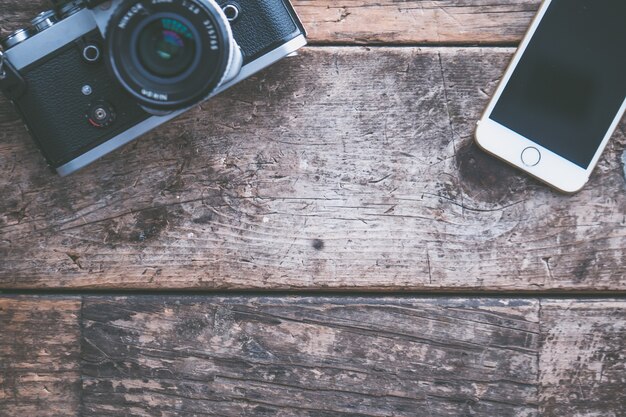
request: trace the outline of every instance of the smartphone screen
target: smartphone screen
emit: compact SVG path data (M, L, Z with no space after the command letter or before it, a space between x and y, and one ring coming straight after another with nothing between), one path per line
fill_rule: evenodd
M626 0L552 0L552 1L489 118L583 168L588 168L615 118L626 97Z

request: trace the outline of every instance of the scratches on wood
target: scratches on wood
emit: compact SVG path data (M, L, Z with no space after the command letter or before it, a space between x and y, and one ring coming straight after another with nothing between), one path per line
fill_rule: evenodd
M0 302L0 417L27 416L48 417L61 416L78 416L79 408L80 374L80 298L34 297L23 297L13 298L1 297Z
M0 416L141 416L178 417L199 415L232 416L438 416L509 417L623 416L626 387L626 303L622 300L341 297L89 296L81 297L0 297Z
M339 3L333 0L294 0L294 5L308 31L310 42L314 44L472 44L480 43L497 44L510 44L519 42L539 6L540 0L500 0L491 2L468 0L453 1L437 0L427 2L416 0L401 1L387 0L372 2L357 0L346 0ZM32 18L40 12L49 8L49 2L42 0L24 2L20 0L1 0L3 19L0 23L0 35L4 35L10 31L26 26Z
M541 316L542 344L540 381L542 388L540 397L543 415L547 417L563 417L576 415L618 417L626 414L626 303L621 301L574 300L543 300Z
M626 140L620 128L587 187L573 198L559 195L482 152L471 142L474 126L487 101L481 90L492 91L513 50L486 48L358 48L320 47L309 49L251 79L74 176L59 179L46 168L23 128L14 122L1 124L0 165L7 175L0 180L0 259L0 287L131 288L291 289L446 290L625 290L624 229L625 193L622 157ZM550 257L549 269L542 259Z
M495 2L469 1L399 1L387 0L376 2L365 2L361 0L349 0L339 3L328 0L295 0L294 4L309 32L312 42L321 44L336 43L349 44L353 43L370 44L383 43L392 44L441 43L513 43L518 41L523 35L538 7L540 1L503 1Z
M623 171L624 173L625 185L626 187L626 150L624 150L621 160L622 160Z
M535 12L540 0L426 1L294 0L315 45L344 45L304 49L299 58L286 60L71 178L57 179L45 165L8 102L0 98L0 268L0 289L146 289L431 290L508 292L538 290L625 291L626 138L623 122L586 189L574 198L559 196L478 150L471 141L474 125L503 72L513 49L456 47L450 45L515 45ZM258 416L355 417L359 416L614 417L626 415L626 329L624 300L298 297L160 297L0 297L0 417L105 416L111 417ZM23 26L50 3L43 1L1 0L0 35ZM358 44L418 45L422 48L350 47Z
M536 359L539 343L537 301L515 301L515 308L497 300L413 300L330 298L270 298L131 297L122 299L88 298L84 308L85 336L90 342L83 345L84 405L87 414L117 416L136 409L152 415L190 416L202 409L210 415L401 416L429 415L456 416L469 413L476 416L535 416L537 407Z

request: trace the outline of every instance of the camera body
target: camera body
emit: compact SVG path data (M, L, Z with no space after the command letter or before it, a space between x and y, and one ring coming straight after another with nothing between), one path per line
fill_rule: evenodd
M0 52L0 88L16 107L47 161L61 175L68 175L186 111L191 107L217 94L290 54L306 44L305 30L288 0L127 0L99 1L75 0L58 3L55 10L42 13L32 21L33 27L15 32L1 42L5 53Z

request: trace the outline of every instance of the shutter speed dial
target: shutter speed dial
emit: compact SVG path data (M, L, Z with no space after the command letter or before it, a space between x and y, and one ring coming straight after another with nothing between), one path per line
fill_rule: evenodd
M99 101L90 105L86 115L87 120L89 124L96 128L104 128L108 127L113 124L116 118L116 114L114 108L108 103L104 101Z

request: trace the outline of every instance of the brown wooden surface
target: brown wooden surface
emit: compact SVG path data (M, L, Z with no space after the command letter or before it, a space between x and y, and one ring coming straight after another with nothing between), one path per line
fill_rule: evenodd
M319 44L335 43L348 44L358 43L367 44L391 43L395 44L438 43L471 44L480 43L497 44L518 42L525 32L539 5L540 0L500 0L496 1L472 0L397 1L393 0L374 1L360 0L337 1L331 0L295 0L294 3L306 26L312 42Z
M618 417L626 415L626 303L623 299L618 301L572 300L556 300L541 303L541 325L542 349L540 357L540 401L546 416L591 416Z
M626 373L624 369L626 346L626 305L623 300L527 299L473 299L361 297L270 297L90 296L86 297L36 297L0 299L0 323L4 325L0 345L3 366L10 365L9 377L0 380L0 417L32 415L43 416L245 416L414 416L617 417L625 414ZM47 343L28 340L34 335ZM12 340L30 341L12 346ZM80 346L80 354L68 350Z
M315 44L416 44L420 43L437 44L508 44L517 43L523 35L539 5L540 0L435 0L431 1L411 0L406 1L385 0L381 1L349 0L338 2L334 0L294 0L294 5L307 29L310 42ZM0 34L20 28L39 12L50 6L47 0L28 1L18 0L0 0Z
M80 378L80 298L31 297L19 299L0 297L0 417L18 416L23 417L39 417L74 416L79 404Z
M426 291L525 293L527 298L448 298L364 297L212 296L0 296L0 417L243 416L623 417L626 413L626 303L624 299L544 299L547 291L626 294L626 126L622 122L589 185L576 197L563 196L484 155L471 144L473 128L514 49L521 38L539 1L347 1L295 0L314 45L219 97L70 178L60 179L47 167L5 98L0 103L0 290L188 289ZM0 0L0 35L22 26L44 7L45 1Z
M0 149L1 189L0 288L212 288L307 289L334 288L438 290L625 290L626 187L621 159L626 142L623 123L610 144L588 186L574 197L561 195L480 152L472 143L473 128L512 51L492 48L352 48L322 47L306 49L298 58L289 59L70 178L57 178L46 166L15 114L5 105L1 113Z

